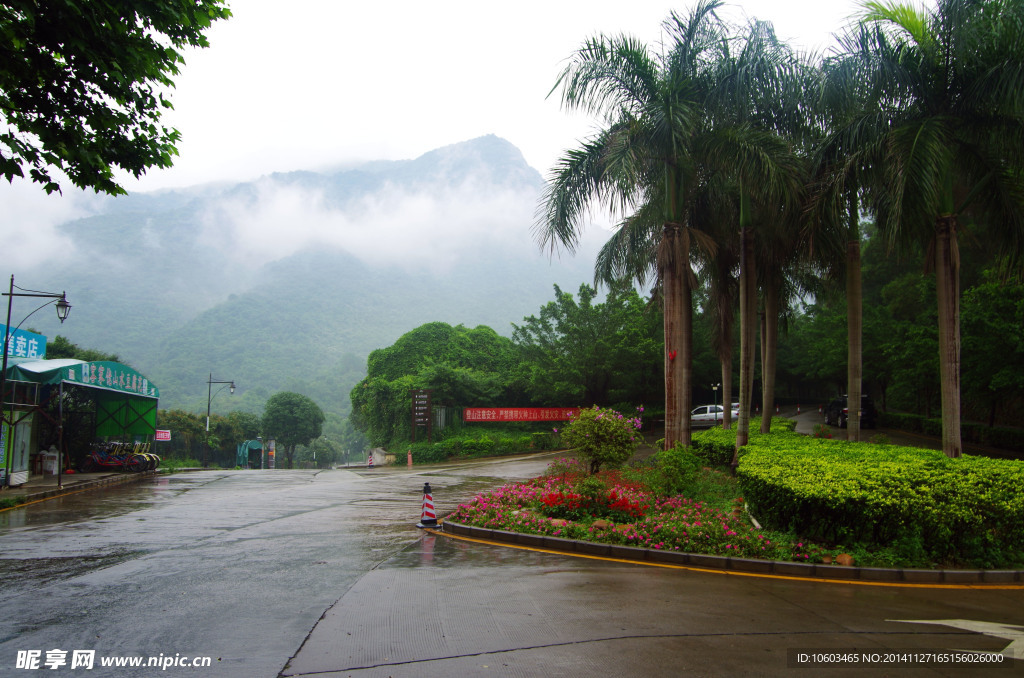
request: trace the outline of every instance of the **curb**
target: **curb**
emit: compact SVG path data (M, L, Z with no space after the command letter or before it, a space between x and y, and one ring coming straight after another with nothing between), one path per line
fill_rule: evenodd
M550 536L503 531L443 522L441 531L453 535L580 555L605 557L642 563L695 567L729 572L822 580L882 584L930 585L1024 585L1024 570L933 570L870 568L737 558L658 550L574 540Z

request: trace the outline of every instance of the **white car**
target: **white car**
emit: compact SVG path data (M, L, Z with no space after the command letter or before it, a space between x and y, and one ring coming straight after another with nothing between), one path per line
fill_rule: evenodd
M723 405L703 405L692 410L690 418L692 427L712 427L717 425L723 421L725 411ZM739 411L738 404L734 404L731 413L731 418L734 422L738 417Z

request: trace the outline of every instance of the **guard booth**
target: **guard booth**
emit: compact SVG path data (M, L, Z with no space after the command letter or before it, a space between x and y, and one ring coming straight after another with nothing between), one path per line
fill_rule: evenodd
M61 472L66 467L75 465L87 453L90 444L100 439L144 442L151 441L155 431L159 391L149 380L129 366L116 362L61 359L21 361L8 367L3 397L3 420L0 432L0 467L4 486L24 484L32 473Z

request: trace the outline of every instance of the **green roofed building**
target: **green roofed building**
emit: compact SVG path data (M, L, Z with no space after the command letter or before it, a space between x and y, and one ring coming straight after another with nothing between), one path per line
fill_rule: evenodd
M155 432L159 390L145 377L127 365L109 361L88 362L71 359L52 360L23 360L10 365L6 371L3 398L3 421L0 427L0 470L4 485L18 485L27 481L30 473L50 470L38 460L51 461L56 473L88 451L88 445L96 440L151 441ZM53 452L58 456L54 461L48 458Z

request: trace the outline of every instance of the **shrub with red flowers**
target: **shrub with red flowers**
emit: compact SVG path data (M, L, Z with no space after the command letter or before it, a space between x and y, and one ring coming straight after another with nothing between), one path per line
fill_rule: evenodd
M595 406L588 409L581 409L577 417L571 421L562 435L562 442L568 447L576 450L580 456L589 463L591 473L596 473L602 464L619 465L630 459L641 441L640 431L642 424L640 416L629 418L614 410Z

